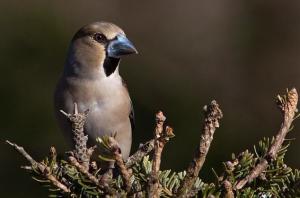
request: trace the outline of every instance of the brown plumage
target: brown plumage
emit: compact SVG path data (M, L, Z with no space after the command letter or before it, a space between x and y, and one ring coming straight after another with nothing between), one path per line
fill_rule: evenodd
M95 139L104 135L110 135L116 133L116 139L120 145L125 160L129 155L131 146L132 132L132 116L133 114L131 102L127 89L123 84L118 69L121 56L138 52L126 37L122 29L113 24L104 22L96 22L83 27L76 33L71 42L63 73L57 85L54 97L55 111L57 119L63 131L70 140L72 136L70 126L65 117L59 114L59 110L61 109L67 112L72 112L74 107L74 101L78 104L79 111L90 110L85 127L85 131L89 136L90 143L94 144Z

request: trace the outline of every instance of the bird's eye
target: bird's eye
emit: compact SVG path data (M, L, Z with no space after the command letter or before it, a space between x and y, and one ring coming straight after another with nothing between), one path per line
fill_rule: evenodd
M100 43L103 43L107 41L107 39L103 34L99 33L95 33L93 38L95 38L93 39Z

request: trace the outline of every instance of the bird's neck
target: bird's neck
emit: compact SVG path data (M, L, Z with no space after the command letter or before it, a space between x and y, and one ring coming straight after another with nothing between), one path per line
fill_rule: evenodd
M119 76L119 72L118 67L120 62L120 58L105 57L104 53L102 55L97 53L98 57L91 57L91 52L86 51L78 53L78 52L71 49L69 52L67 61L66 62L64 70L64 76L83 78L93 79L96 78L108 78L114 76Z

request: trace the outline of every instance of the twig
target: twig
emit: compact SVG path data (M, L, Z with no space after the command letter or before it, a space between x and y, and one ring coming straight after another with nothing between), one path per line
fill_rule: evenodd
M148 197L154 198L158 198L160 193L159 190L159 182L158 175L160 168L162 151L167 141L163 141L165 140L160 138L163 134L163 126L166 119L166 117L164 116L162 111L159 111L156 115L156 127L154 133L155 138L154 139L154 152L153 156L152 169L149 182L148 195Z
M280 149L289 130L294 119L295 113L297 111L298 95L298 94L295 88L294 88L289 91L288 91L286 96L280 97L282 96L277 96L277 104L283 114L283 121L281 125L280 129L277 134L274 141L265 157L264 157L246 177L237 182L235 189L240 189L244 187L247 183L250 183L256 178L264 171L265 171L268 166L269 163L275 159L276 159L277 154Z
M75 149L74 153L76 158L84 167L84 168L88 170L89 169L89 165L91 154L94 150L93 147L89 149L87 147L88 136L84 134L84 125L87 118L88 112L90 110L87 110L82 113L78 113L78 108L76 103L74 103L74 112L73 114L69 114L65 112L62 110L60 110L61 113L66 116L71 123L72 130L73 134L73 138L75 145Z
M147 142L140 146L138 150L132 155L127 159L125 164L127 168L131 167L136 163L140 162L143 158L145 156L151 152L153 150L154 146L154 139L151 139L151 140Z
M109 195L114 196L116 195L116 193L113 189L109 187L109 183L107 179L104 184L100 178L100 180L88 171L84 166L79 163L75 157L71 156L69 156L69 160L71 164L72 165L76 167L78 171L82 173L84 175L92 182L98 187L103 190L105 190L103 191Z
M33 170L32 166L21 166L22 169L30 171L34 171Z
M53 169L57 169L58 168L57 157L57 153L55 147L51 146L53 147L50 147L49 158L50 163L50 167Z
M131 180L130 182L131 175L125 165L123 159L121 152L121 150L117 142L113 137L110 137L108 138L109 146L113 155L122 177L125 185L126 192L130 192L131 188Z
M54 175L52 175L49 167L41 163L37 162L25 151L23 147L18 146L18 145L7 140L5 142L12 146L16 150L28 160L33 168L37 168L38 171L55 186L60 189L65 193L70 193L70 189L59 181Z
M97 186L101 187L102 189L102 187L99 182L99 181L95 176L90 173L89 172L84 166L79 163L75 157L71 156L69 156L69 160L71 164L72 165L76 167L78 171L82 173L84 175Z
M103 175L100 176L100 181L99 179L100 184L104 186L104 187L108 187L112 180L113 175L113 171L112 168L109 167L103 174Z
M225 180L223 183L224 188L226 192L225 193L224 198L234 198L234 195L232 185L228 180Z
M50 153L49 151L50 156L50 160L55 163L56 163L57 159L57 153L55 147L51 146L53 147L50 147Z
M199 188L192 188L186 195L186 197L197 197L197 195L199 192Z
M223 116L222 112L218 105L216 101L213 100L210 105L204 107L204 112L205 116L204 125L201 137L200 142L196 150L195 156L187 169L187 173L179 189L178 193L178 197L187 197L188 192L189 192L193 185L203 165L211 143L213 139L213 136L215 131L219 126L219 121Z

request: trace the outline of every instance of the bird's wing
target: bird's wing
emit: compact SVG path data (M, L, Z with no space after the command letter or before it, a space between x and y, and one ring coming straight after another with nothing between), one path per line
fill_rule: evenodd
M131 108L130 112L129 117L131 125L132 132L135 128L135 117L133 105L131 99L130 102ZM128 88L127 85L123 79L122 77L122 83L127 92L128 92Z
M130 121L132 130L134 130L135 126L135 118L134 111L132 103L132 100L131 103L131 110L129 116Z

